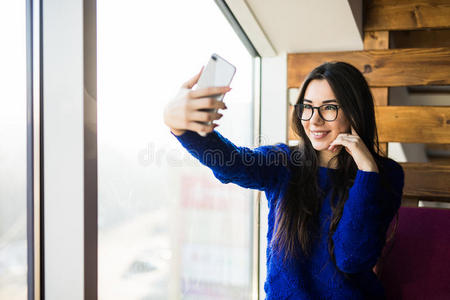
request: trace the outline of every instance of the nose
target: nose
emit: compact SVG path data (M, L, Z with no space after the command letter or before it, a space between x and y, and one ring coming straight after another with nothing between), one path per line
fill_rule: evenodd
M319 124L323 124L324 122L324 120L320 117L318 109L317 111L315 108L312 116L310 120L311 124L315 124L313 125Z

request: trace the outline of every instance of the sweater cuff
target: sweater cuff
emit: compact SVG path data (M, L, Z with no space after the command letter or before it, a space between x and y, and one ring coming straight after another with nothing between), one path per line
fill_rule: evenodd
M214 132L207 133L206 137L204 137L200 135L195 131L187 130L182 134L178 136L173 133L173 132L169 130L172 135L183 145L189 145L201 143L205 142L209 135L216 134L215 130L212 131Z
M355 178L353 187L358 189L359 194L374 194L377 190L379 183L379 173L375 172L366 171L358 170Z

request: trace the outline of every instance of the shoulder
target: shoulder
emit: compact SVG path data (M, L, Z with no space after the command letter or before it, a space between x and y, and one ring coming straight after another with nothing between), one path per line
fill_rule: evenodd
M290 151L290 149L288 145L284 143L278 143L272 146L274 147L278 150L280 150L289 155Z
M388 177L392 179L393 178L403 179L404 177L404 171L401 165L393 159L385 157L380 157L380 163L381 161L383 175Z

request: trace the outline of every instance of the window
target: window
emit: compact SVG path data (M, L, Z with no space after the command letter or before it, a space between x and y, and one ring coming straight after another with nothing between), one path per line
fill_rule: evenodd
M219 123L218 131L239 146L253 146L253 58L248 52L214 1L146 1L142 0L120 1L98 0L98 169L99 201L98 232L99 246L98 257L99 299L251 299L253 250L253 191L243 189L233 184L223 185L213 176L212 172L189 155L170 133L163 121L163 107L176 93L181 84L197 73L213 52L217 53L238 67L232 85L233 89L225 98L228 107Z
M27 140L26 105L27 101L26 88L26 24L25 1L2 1L0 5L0 24L2 40L2 47L0 55L0 86L0 138L2 142L0 148L0 158L1 162L0 173L0 299L8 299L12 300L27 299L27 216L26 153Z

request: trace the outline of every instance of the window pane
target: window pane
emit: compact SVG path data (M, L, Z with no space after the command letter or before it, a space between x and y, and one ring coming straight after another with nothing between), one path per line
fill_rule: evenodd
M142 0L122 1L98 0L98 90L99 196L99 299L249 299L251 294L253 209L252 204L253 191L240 188L232 184L223 185L214 177L212 172L189 155L173 137L163 121L163 107L176 94L180 85L197 73L213 53L219 54L238 68L232 84L233 89L225 98L228 107L216 130L240 146L252 146L253 103L252 98L252 76L253 60L215 3L209 0L195 1L150 1Z
M27 298L27 271L26 188L26 53L26 26L25 1L11 1L0 1L0 35L2 39L2 46L0 52L0 136L1 141L0 152L0 159L1 163L0 170L0 299L14 300Z

